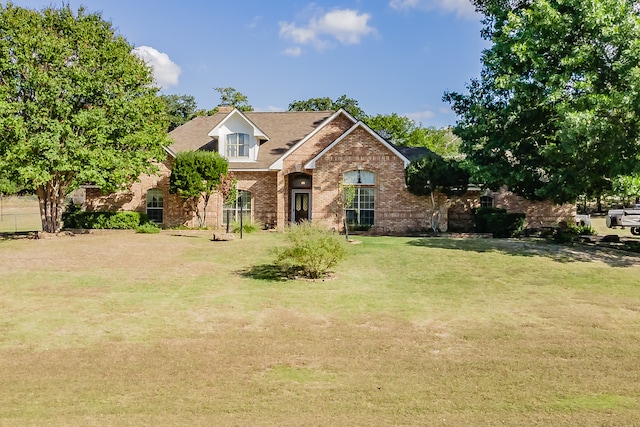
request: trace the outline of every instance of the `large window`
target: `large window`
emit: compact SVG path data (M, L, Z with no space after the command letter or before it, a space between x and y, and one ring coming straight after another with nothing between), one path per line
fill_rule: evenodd
M232 222L240 221L240 216L241 214L244 222L251 222L251 193L243 190L238 190L237 198L235 202L231 204L225 204L223 208L223 223Z
M163 194L161 190L157 189L151 189L147 191L146 204L146 212L149 220L155 223L159 224L163 223Z
M226 148L226 154L227 158L249 157L249 135L244 133L235 133L227 135Z
M350 188L352 188L352 200L347 200L346 213L348 224L355 227L368 228L374 224L375 214L375 173L367 171L357 170L345 173L343 179L345 186L345 194L349 196Z

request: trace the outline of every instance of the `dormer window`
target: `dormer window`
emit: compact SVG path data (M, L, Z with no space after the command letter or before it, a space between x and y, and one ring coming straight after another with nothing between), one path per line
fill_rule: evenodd
M226 139L226 157L230 158L249 157L249 153L250 139L248 134L244 133L233 133L227 135Z

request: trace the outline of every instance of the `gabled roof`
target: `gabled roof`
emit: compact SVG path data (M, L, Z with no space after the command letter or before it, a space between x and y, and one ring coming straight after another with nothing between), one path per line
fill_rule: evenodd
M341 114L346 116L350 120L354 123L358 122L354 117L345 110L341 108L336 112L329 117L322 123L312 132L303 139L293 146L270 166L270 169L275 170L279 170L283 168L283 161L291 154L302 145L316 133L326 124L332 121Z
M325 148L304 166L307 169L314 169L316 162L335 146L358 128L362 128L371 135L388 149L395 155L403 161L405 169L410 164L410 160L406 157L391 144L380 136L368 126L360 121L355 124L346 132Z
M227 114L225 118L216 125L207 135L216 138L214 137L219 137L219 132L223 125L230 120L235 116L239 116L243 120L251 126L253 127L253 136L261 140L269 140L268 136L254 123L244 114L235 107L231 112Z
M230 169L257 170L269 170L270 166L320 127L335 113L331 111L324 111L320 112L246 112L241 114L270 139L260 145L257 162L229 162ZM173 140L173 144L168 147L168 151L174 155L181 151L200 150L217 151L218 142L214 137L209 136L209 132L220 125L231 113L219 113L209 116L197 117L170 132L169 137Z

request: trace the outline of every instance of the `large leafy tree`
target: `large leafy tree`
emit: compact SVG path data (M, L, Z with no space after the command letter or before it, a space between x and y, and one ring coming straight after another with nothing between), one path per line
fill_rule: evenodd
M455 157L459 155L460 138L452 134L451 130L447 128L423 127L408 117L393 113L389 115L380 114L375 116L370 116L365 119L366 124L386 140L398 146L424 147L444 157Z
M444 97L460 117L454 132L464 140L461 149L474 166L475 180L495 187L505 184L517 193L532 199L551 199L557 202L572 202L581 194L597 195L611 186L612 177L630 174L638 168L640 148L640 21L637 0L475 0L477 9L485 15L482 35L493 44L482 53L483 68L481 77L468 83L468 94L448 93Z
M469 173L454 159L446 159L438 155L432 154L411 162L405 171L405 178L408 190L412 193L419 196L426 196L430 197L432 202L431 219L431 225L434 231L438 231L442 228L441 221L444 212L448 206L446 202L444 205L438 205L433 193L438 192L450 197L463 195L467 191L469 180Z
M359 106L358 101L348 97L343 95L333 101L330 97L312 98L306 100L294 101L289 104L288 111L336 111L342 108L358 120L365 120L367 116L363 110Z
M166 125L163 120L164 108L154 89L151 71L142 60L132 54L132 46L114 31L112 24L102 19L100 14L87 12L81 8L75 15L68 5L59 9L47 8L40 12L8 4L0 6L0 173L17 185L36 192L39 197L43 231L54 232L60 230L64 196L83 183L92 183L107 191L117 189L135 179L142 173L153 173L152 160L163 156L162 146L166 144Z
M206 151L187 151L178 153L175 159L170 178L170 192L178 195L186 201L191 209L195 212L200 227L206 226L207 205L212 194L220 189L227 193L223 197L228 198L234 188L233 177L227 177L228 169L228 162L216 152ZM199 205L202 199L204 203L202 212ZM231 187L227 192L227 187Z
M168 118L168 131L170 131L185 123L193 117L197 108L197 104L195 98L190 95L180 95L172 94L170 95L159 95L165 104Z

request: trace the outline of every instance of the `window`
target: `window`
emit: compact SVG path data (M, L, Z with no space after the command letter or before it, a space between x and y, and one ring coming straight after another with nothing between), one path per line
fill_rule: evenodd
M482 208L489 207L493 207L493 198L489 196L481 196L480 199L480 207Z
M244 133L236 133L227 135L226 148L226 157L228 158L249 157L249 135Z
M238 190L237 196L238 196L235 202L231 204L225 204L223 208L223 223L232 222L240 221L240 216L242 214L243 222L251 222L251 193L243 190Z
M346 207L347 223L352 226L364 228L369 228L374 224L375 214L375 175L373 172L357 170L348 172L344 174L343 181L346 186L352 186L354 190L353 193L353 200Z
M161 190L157 189L151 189L147 191L146 201L146 212L149 220L155 223L159 224L163 223L163 194Z

